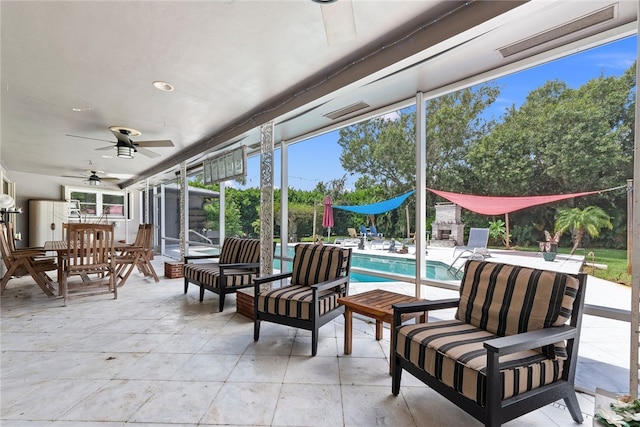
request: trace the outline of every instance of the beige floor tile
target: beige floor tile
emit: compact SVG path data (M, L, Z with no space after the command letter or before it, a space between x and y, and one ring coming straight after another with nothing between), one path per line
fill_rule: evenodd
M228 379L231 372L236 366L240 359L240 355L209 354L201 353L193 355L180 366L178 366L171 379L183 381L203 381L207 382L218 381L222 382Z
M390 392L390 387L376 386L356 386L342 385L342 395L345 426L391 426L395 427L420 425L415 422L405 401L402 396L393 396Z
M223 384L222 382L174 381L156 381L147 388L146 392L152 394L137 411L131 416L130 421L135 422L155 424L156 423L182 423L195 426L206 413L208 407L220 390Z
M228 379L229 382L253 382L257 383L261 382L278 383L282 383L285 375L289 357L276 355L243 355L240 359L232 371Z
M316 357L300 356L291 356L285 374L284 383L303 384L340 384L340 378L339 371L335 356L325 356L317 355Z
M201 420L201 425L225 425L264 426L271 425L278 401L282 384L274 383L232 382L224 384L208 407L205 414Z
M340 385L294 384L283 384L272 424L274 426L289 426L293 425L302 426L343 426L341 390Z

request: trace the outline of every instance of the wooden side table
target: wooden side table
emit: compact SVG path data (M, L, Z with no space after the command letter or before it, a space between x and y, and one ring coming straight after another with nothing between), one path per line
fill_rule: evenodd
M381 340L383 333L383 322L389 323L392 331L394 327L393 322L393 310L392 305L399 303L425 301L418 298L380 289L377 289L345 297L339 298L338 303L345 306L344 354L351 354L352 348L352 316L354 312L375 319L376 323L376 340ZM421 322L426 322L426 312L411 314L402 317L403 321L413 318L419 317ZM392 343L390 343L390 358L393 354ZM392 369L392 363L389 368Z

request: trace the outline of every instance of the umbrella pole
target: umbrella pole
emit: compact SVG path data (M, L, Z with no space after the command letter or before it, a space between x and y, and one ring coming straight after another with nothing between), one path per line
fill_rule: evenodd
M317 208L317 204L318 203L314 202L313 225L312 230L312 243L315 243L316 239L316 228Z

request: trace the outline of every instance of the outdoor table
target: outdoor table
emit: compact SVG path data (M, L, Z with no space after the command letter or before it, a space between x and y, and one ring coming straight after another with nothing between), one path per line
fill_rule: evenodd
M351 354L352 348L352 316L354 312L375 319L376 323L376 340L381 340L383 333L383 322L389 323L392 334L393 332L393 309L392 305L400 303L425 301L425 300L414 297L380 289L375 289L366 292L339 298L338 303L345 306L344 354ZM420 312L422 313L408 314L402 317L402 321L418 317L422 323L426 321L426 312ZM392 340L390 340L390 355L393 355ZM390 362L390 373L393 366Z

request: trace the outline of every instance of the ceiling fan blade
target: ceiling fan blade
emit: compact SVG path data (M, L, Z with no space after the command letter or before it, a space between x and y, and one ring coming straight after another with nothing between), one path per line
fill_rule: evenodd
M119 178L111 177L100 177L101 181L119 182L120 180Z
M65 134L65 136L73 137L76 138L93 140L98 141L109 142L113 143L113 141L106 140L102 139L93 138L81 136L70 134Z
M356 32L352 1L350 0L341 0L333 3L320 5L322 13L326 36L328 45L334 45L354 39L356 36Z
M169 140L153 140L151 141L135 141L134 144L137 147L174 147L173 141Z
M113 146L107 146L95 149L95 150L100 151L112 150L116 147L112 145Z
M130 144L131 142L129 136L118 131L113 129L110 129L119 142L121 142L125 144Z
M138 152L150 158L153 158L160 157L160 154L142 147L135 146L137 151Z
M88 179L88 177L86 176L74 176L66 175L62 175L62 177L67 178L84 179Z

